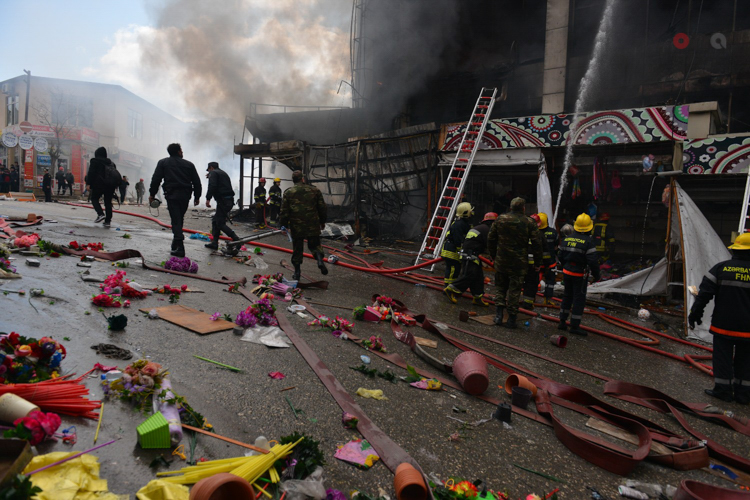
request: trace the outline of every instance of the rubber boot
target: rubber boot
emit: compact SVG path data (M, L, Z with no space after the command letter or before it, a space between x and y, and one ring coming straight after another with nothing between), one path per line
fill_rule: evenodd
M443 289L444 293L451 302L455 304L458 302L456 295L460 293L449 285L449 286Z
M517 315L509 315L508 319L503 326L506 328L511 329L516 329L517 327L516 321Z
M746 405L750 404L750 386L746 385L737 384L733 384L734 394L734 401L739 404Z
M328 275L328 271L323 259L323 252L319 252L315 254L315 255L320 272L324 275Z
M570 328L569 332L576 335L583 336L587 336L587 332L581 329L580 326L580 320L571 320L570 324Z
M524 298L523 305L527 310L533 311L534 309L534 299L532 298Z
M499 305L497 306L496 307L496 315L494 319L494 324L498 326L502 326L503 325L504 315L504 307L503 307Z
M734 400L732 388L731 384L720 384L716 383L713 389L706 389L704 392L708 395L726 402L731 402Z
M473 297L473 302L472 300L473 305L475 305L483 307L488 307L491 305L483 300L483 295L478 295Z
M559 323L557 327L558 330L565 331L567 330L567 326L566 322L568 317L567 314L561 314Z
M298 281L301 277L301 273L300 264L294 264L294 272L292 276L292 280L294 281Z
M543 301L543 305L553 305L553 301L549 298L545 297Z
M171 255L177 257L185 257L185 253L184 244L182 240L179 240L174 242L174 248L171 252Z

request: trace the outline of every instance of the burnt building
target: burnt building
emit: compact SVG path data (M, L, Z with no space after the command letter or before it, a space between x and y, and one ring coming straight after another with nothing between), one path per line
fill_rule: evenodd
M668 180L651 175L657 170L684 171L679 182L696 200L722 239L737 229L750 154L750 3L731 0L513 0L462 2L455 0L400 2L393 0L355 0L352 5L351 66L352 108L248 115L245 125L257 143L236 145L235 150L244 159L270 157L302 170L322 190L337 216L352 223L360 233L385 237L418 237L423 234L449 169L457 140L483 86L499 89L492 115L463 193L480 211L502 208L504 198L519 194L535 205L540 170L549 176L553 199L561 198L558 216L561 222L595 205L598 212L609 212L620 243L616 251L624 256L662 256L667 210L660 197ZM573 147L573 169L562 177L567 145ZM644 173L643 157L653 155L653 169Z

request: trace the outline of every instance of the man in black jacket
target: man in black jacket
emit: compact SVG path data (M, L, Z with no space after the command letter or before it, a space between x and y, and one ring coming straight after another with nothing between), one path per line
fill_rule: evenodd
M10 173L11 183L10 190L16 192L20 192L20 177L18 169L14 166L10 168Z
M713 358L714 388L704 390L709 395L727 402L735 401L740 404L750 404L750 233L744 233L736 238L735 243L728 248L732 250L732 259L717 264L710 269L701 282L698 295L691 309L688 319L689 327L694 328L696 323L701 324L705 307L710 300L715 299L714 309L709 330L713 335Z
M95 156L90 161L87 178L91 189L91 199L93 207L97 214L96 223L104 221L104 227L110 227L112 216L112 199L116 186L111 186L106 183L105 178L106 167L109 166L115 167L114 163L107 157L107 150L103 147L99 147L95 152ZM99 202L103 196L105 208L103 211Z
M184 218L192 194L194 198L194 205L198 206L202 191L201 181L193 163L183 159L183 152L179 143L173 143L166 148L170 156L159 161L151 181L149 193L149 203L153 202L163 179L163 189L171 221L173 236L171 255L179 257L185 257L183 230Z
M55 175L55 180L57 184L57 195L60 195L62 189L62 194L64 195L66 188L65 172L63 167L59 167Z
M210 201L213 197L216 201L216 211L212 220L212 235L214 239L204 247L214 250L218 249L218 245L221 232L222 231L234 241L239 239L236 233L226 224L229 213L234 205L234 192L231 185L231 181L227 173L219 168L218 162L210 162L207 169L208 173L208 187L206 195L206 207L211 208Z
M73 193L73 189L75 182L75 178L74 174L70 171L68 171L65 175L66 187L69 188L70 194L72 197ZM65 187L63 190L63 195L65 192Z
M42 185L45 196L45 202L52 202L52 177L49 172L49 169L45 169L45 172L43 177L43 181Z

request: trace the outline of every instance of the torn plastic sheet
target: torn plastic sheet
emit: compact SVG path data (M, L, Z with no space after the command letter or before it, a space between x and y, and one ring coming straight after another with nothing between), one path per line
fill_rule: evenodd
M291 343L285 333L278 326L258 326L246 329L240 340L265 345L269 347L286 348L290 347Z
M622 277L589 285L587 289L588 294L618 293L630 295L640 295L644 296L665 294L667 289L667 263L664 257L654 265L654 266L631 273Z
M340 224L326 223L324 228L321 232L320 237L327 237L336 238L342 236L352 236L355 234L350 225L348 224Z

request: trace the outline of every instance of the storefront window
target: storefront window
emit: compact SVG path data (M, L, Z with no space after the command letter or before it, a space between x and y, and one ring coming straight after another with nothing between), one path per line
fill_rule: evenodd
M130 137L140 139L142 138L142 114L130 109L128 109L128 133Z
M8 96L6 99L6 126L14 125L19 123L19 96Z

